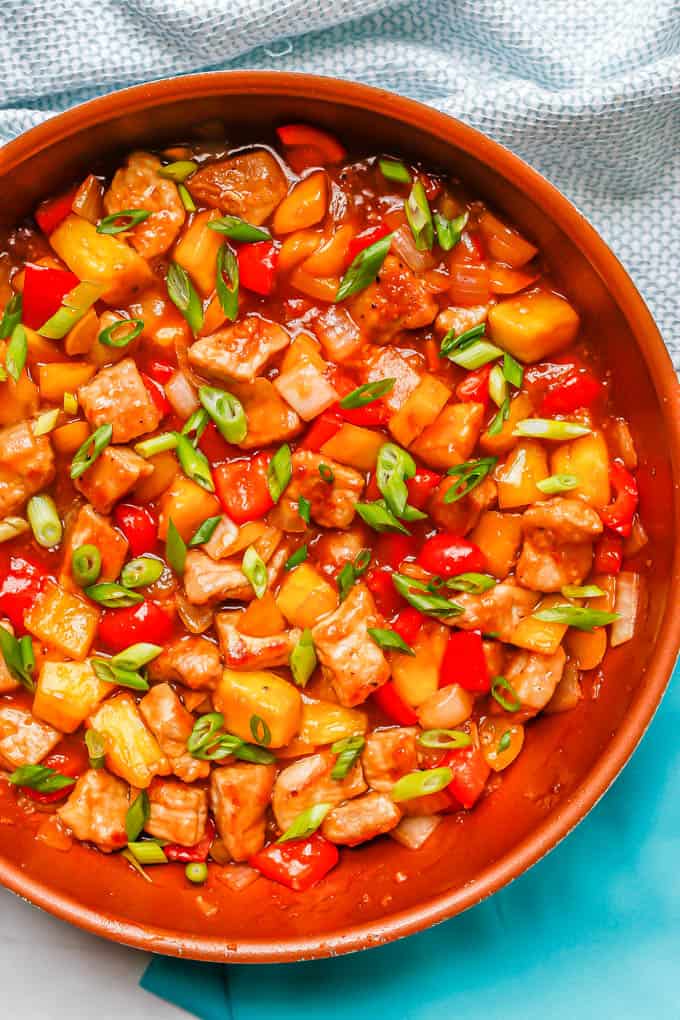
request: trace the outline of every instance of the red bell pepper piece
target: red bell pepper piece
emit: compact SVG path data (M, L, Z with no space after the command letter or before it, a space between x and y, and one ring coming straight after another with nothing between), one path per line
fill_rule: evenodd
M617 574L621 570L623 559L623 539L614 534L606 533L600 538L595 547L593 568L596 573Z
M131 553L135 557L155 552L157 544L157 523L154 517L148 509L129 503L121 503L116 506L113 512L114 523L122 532L128 541Z
M148 374L153 380L162 385L165 385L177 370L177 366L167 362L159 360L154 360L149 363L147 367Z
M404 559L415 556L416 540L413 536L386 532L379 535L375 549L375 559L380 565L389 567L393 570L398 570Z
M139 372L145 386L158 410L163 417L167 415L171 412L172 408L162 385L150 376L143 372Z
M426 469L418 469L413 477L406 481L408 493L408 503L412 506L420 510L424 510L428 502L430 497L441 481L442 476L436 472Z
M404 606L404 601L395 588L392 579L392 569L381 567L372 567L364 577L365 583L373 595L378 609L383 616L391 617Z
M346 150L331 134L312 126L298 123L280 126L275 130L282 144L287 147L310 146L318 150L322 155L325 162L331 164L341 162L347 155Z
M338 404L333 406L330 410L335 411L346 421L358 426L363 426L372 427L385 425L388 421L390 417L390 411L381 399L378 399L362 407L354 408L343 408Z
M451 533L440 533L426 540L418 556L416 562L426 570L434 574L447 578L453 577L466 572L483 572L486 568L486 559L480 548L473 543Z
M269 455L260 453L253 458L220 465L214 475L217 495L227 515L237 524L262 518L274 506L267 482L267 471L270 459Z
M474 744L464 748L459 748L448 752L442 760L440 765L451 767L454 776L447 789L459 804L466 809L471 808L481 796L491 771L484 758L481 751Z
M31 800L40 804L50 804L65 799L71 793L76 779L89 768L89 761L83 744L79 747L65 745L61 750L52 752L41 764L64 776L73 778L72 784L50 793L44 793L30 787L20 787L21 791Z
M229 444L219 432L213 421L210 421L207 425L203 432L199 441L198 445L201 450L206 456L211 464L217 464L223 462L227 459L242 455L242 451L237 447Z
M60 307L64 297L80 283L78 277L70 271L35 265L28 263L25 268L22 311L23 323L31 329L38 330Z
M460 382L456 388L456 395L461 402L478 402L486 405L489 400L489 379L493 364L488 364L477 370L468 373L464 379Z
M270 294L274 286L275 277L279 254L278 249L274 243L269 241L241 244L238 250L238 263L240 284L245 288L258 294L265 296Z
M413 607L409 607L401 611L393 622L392 627L409 646L413 645L422 626L426 617Z
M390 233L390 227L384 222L360 232L350 240L348 247L346 264L348 265L365 249Z
M389 681L375 691L372 696L374 701L385 715L395 723L405 726L412 725L418 722L418 718L414 710L404 702L395 689L393 682Z
M122 651L131 645L142 642L163 645L169 642L173 632L173 620L160 606L150 601L144 601L143 603L130 607L105 611L100 621L98 633L101 641L105 646L115 653Z
M79 190L80 185L76 185L61 195L43 202L37 208L35 214L35 220L44 234L48 237L72 211L73 202Z
M318 452L324 444L336 434L340 429L342 425L342 419L340 415L328 409L315 419L300 445L300 449L306 449L314 452Z
M638 505L639 497L636 479L619 461L614 461L610 467L610 482L615 494L614 502L600 511L600 516L605 526L620 536L625 538L631 534L633 518Z
M491 685L489 672L484 653L481 631L452 631L449 637L440 668L440 687L447 686L456 683L471 693L487 693Z
M23 557L11 556L9 560L8 569L0 583L0 613L8 618L17 632L25 634L24 619L25 615L36 599L44 584L47 576L45 570L39 565Z
M179 844L166 844L163 848L168 861L185 863L202 862L206 861L216 833L214 821L209 816L204 836L198 843L192 846L186 846Z
M473 232L464 232L461 238L463 248L471 262L478 264L484 261L486 257L486 249L484 243L480 234Z
M573 366L569 371L549 387L543 397L540 408L540 414L547 416L572 413L580 408L589 407L600 397L603 392L604 388L601 382L585 369Z
M337 847L317 832L307 839L272 844L250 858L248 863L266 877L279 883L295 891L304 891L317 884L338 863L339 855Z
M421 171L415 175L417 180L421 182L424 188L428 201L432 201L438 197L442 190L442 182L436 177L425 172Z

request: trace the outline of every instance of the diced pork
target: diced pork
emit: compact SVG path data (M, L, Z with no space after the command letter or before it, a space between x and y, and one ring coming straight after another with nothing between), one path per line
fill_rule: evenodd
M336 806L365 792L366 786L358 760L351 768L344 779L336 780L330 776L337 756L327 751L299 759L282 770L276 779L272 799L272 806L277 824L283 833L300 813L318 803L326 803Z
M488 305L466 307L457 307L453 306L442 310L436 317L435 328L439 333L444 334L453 330L456 337L486 320L488 312Z
M235 763L212 770L210 785L210 802L219 834L233 860L244 861L261 849L265 840L265 816L272 792L276 770L275 766L246 763Z
M161 683L152 687L139 704L139 710L146 724L156 738L161 749L168 759L173 773L185 782L190 783L209 774L210 768L209 763L195 758L187 752L187 741L193 729L194 718L182 704L178 696L168 683Z
M596 511L580 500L558 497L549 501L536 503L522 515L522 526L525 538L515 573L520 584L535 590L547 592L558 591L565 585L581 583L590 571L592 563L592 540L602 533L603 527L599 516Z
M524 711L533 714L537 713L550 701L561 678L566 660L565 652L561 646L551 656L522 650L510 655L506 666L505 677L515 691Z
M346 530L331 530L324 533L314 545L313 550L313 556L316 562L329 573L333 575L346 563L353 562L358 554L365 548L370 548L372 541L370 533L364 523L359 521Z
M502 641L510 641L517 626L523 619L531 614L538 601L539 597L534 591L530 591L509 582L503 582L480 595L461 593L454 593L454 601L464 609L463 614L448 618L444 622L464 630L480 630L486 633L496 634Z
M184 846L193 846L201 840L205 834L208 815L208 791L204 788L170 780L154 780L148 791L150 810L149 817L144 827L146 832L154 837Z
M148 671L151 680L178 683L192 690L208 691L215 689L221 676L222 669L219 651L213 642L203 636L190 636L178 639L166 647L157 658L150 663Z
M283 327L256 314L251 314L241 320L195 342L188 350L189 362L197 372L205 376L228 382L232 380L251 381L262 372L275 354L285 348L290 342L290 336Z
M35 719L27 709L14 704L0 702L0 766L11 771L21 766L38 764L51 752L61 739L61 733L46 724Z
M100 514L108 514L119 500L134 488L141 479L153 473L153 465L127 447L108 447L104 450L91 467L80 476L75 483L76 487Z
M13 514L20 510L28 498L42 489L52 481L55 473L54 456L48 435L35 437L29 422L23 421L15 425L0 429L0 519Z
M328 675L340 703L348 708L363 702L389 679L390 667L381 649L368 633L368 628L382 627L383 623L377 612L371 593L364 584L356 584L336 611L328 615L313 627L312 632L317 654L324 673Z
M418 768L417 746L416 741L418 730L414 727L397 727L388 729L375 731L367 736L361 758L365 779L371 789L386 793L390 792L397 780Z
M425 283L412 272L405 263L395 256L388 255L375 282L371 284L350 301L350 311L353 318L361 329L363 337L372 342L387 342L403 329L417 329L430 324L438 313L437 302Z
M296 504L301 495L309 501L311 518L317 523L330 528L345 528L350 525L355 515L355 503L360 500L364 485L364 477L357 471L339 464L311 451L299 450L292 455L292 479L284 493L283 501ZM332 481L325 481L319 472L319 468L324 469L323 464L332 474Z
M133 358L125 358L117 364L101 369L93 379L78 389L79 401L86 417L94 430L105 423L113 426L112 443L126 443L158 427L161 415L144 383Z
M536 530L549 531L553 540L558 542L577 543L592 540L602 533L603 525L597 512L581 500L559 497L534 504L522 514L522 526L525 534Z
M354 846L388 832L397 826L402 816L401 810L386 794L370 792L335 808L326 816L321 829L322 835L332 842L343 845Z
M99 549L101 556L101 572L98 581L109 582L117 579L123 566L128 549L128 541L118 530L113 527L108 519L98 514L90 504L81 507L71 528L67 531L60 580L61 585L67 586L72 583L71 572L72 553L81 546L91 544Z
M497 499L497 484L491 477L487 477L468 494L457 500L446 503L444 497L449 488L461 483L454 478L446 475L429 501L428 509L433 519L441 528L457 534L466 534L476 526L483 511L494 505Z
M145 152L134 152L128 158L127 165L118 169L114 176L110 187L104 196L104 208L108 215L131 209L143 209L152 212L149 217L130 231L129 240L143 258L150 259L165 253L175 241L185 220L186 214L175 183L159 176L160 160L155 156Z
M228 599L251 601L255 596L252 586L241 570L241 556L233 560L224 560L216 561L201 550L190 550L186 558L184 580L186 595L189 601L196 605L203 605ZM285 543L267 557L268 585L272 586L280 574L287 556Z
M257 637L241 633L237 626L241 613L237 611L218 613L215 619L215 624L225 665L228 669L255 670L287 665L292 651L299 639L301 633L299 629L293 628L278 634L262 637Z
M260 225L266 221L287 193L288 184L282 169L272 155L264 150L255 150L202 166L186 183L193 198L202 205L220 208L223 212L236 215L255 225Z
M95 844L103 852L111 852L125 847L127 843L126 824L130 790L128 784L113 776L104 769L86 771L77 781L66 803L57 809L57 814L77 839Z

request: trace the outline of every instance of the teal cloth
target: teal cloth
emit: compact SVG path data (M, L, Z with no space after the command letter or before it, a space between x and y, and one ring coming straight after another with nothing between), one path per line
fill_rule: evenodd
M475 908L435 928L388 946L341 958L290 965L223 966L154 958L142 981L142 987L182 1007L202 1020L358 1020L388 1013L399 1020L439 1020L443 1017L472 1017L488 1020L675 1020L680 1017L680 881L677 874L680 851L680 801L677 788L680 767L680 686L672 684L637 752L611 790L583 822L555 851L515 882Z

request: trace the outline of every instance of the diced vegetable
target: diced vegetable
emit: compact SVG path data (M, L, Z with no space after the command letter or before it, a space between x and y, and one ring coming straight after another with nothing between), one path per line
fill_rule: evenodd
M609 503L610 493L609 468L609 455L602 433L598 431L560 445L551 455L551 469L553 473L571 475L578 479L578 486L569 493L584 499L591 505L597 508L605 507Z
M66 591L59 585L49 581L37 596L25 617L25 625L27 630L45 644L69 658L82 661L88 653L94 639L100 612L94 607L77 596Z
M94 710L101 700L110 693L111 687L96 676L89 662L56 662L46 661L42 667L38 680L33 708L34 714L62 732L67 733L74 732Z
M285 576L276 599L278 608L291 625L304 629L313 626L319 617L336 609L338 605L338 595L336 590L311 564L304 562Z
M169 519L172 519L179 533L185 542L189 541L202 522L209 517L219 514L220 506L218 499L195 482L179 474L161 496L158 534L161 539L166 539Z
M124 304L152 283L153 277L148 264L137 252L118 237L99 233L94 225L72 213L62 221L50 237L50 244L78 279L71 286L81 280L99 284L106 288L101 298L110 305Z
M246 741L274 748L285 746L298 734L301 722L302 702L300 694L293 684L272 672L260 671L243 672L225 668L214 697L215 707L224 714L226 730Z
M450 634L448 627L434 622L429 622L421 628L413 643L414 657L396 653L391 654L392 682L396 693L410 707L418 707L439 689L441 668Z
M330 459L357 469L361 471L369 471L375 468L378 453L384 442L384 436L370 429L361 427L353 424L345 423L320 447L320 452Z
M498 487L498 497L499 507L503 510L529 505L534 502L544 499L544 495L536 484L546 478L550 473L547 456L544 447L539 441L523 440L512 451L505 462L497 468L496 475Z
M102 736L104 743L107 769L129 782L134 788L141 790L148 788L154 776L167 774L170 770L169 762L162 752L155 738L146 727L139 712L133 696L126 692L105 701L89 719L89 723Z
M449 389L438 379L431 375L425 375L415 389L408 397L397 413L392 417L389 423L390 432L401 445L408 447L423 431L427 426L433 423L446 404L451 394Z
M536 652L546 655L551 655L555 653L567 632L568 626L562 623L542 621L537 619L533 616L528 616L519 622L512 634L512 644ZM548 595L540 603L540 610L550 609L557 605L564 605L567 600L562 595Z

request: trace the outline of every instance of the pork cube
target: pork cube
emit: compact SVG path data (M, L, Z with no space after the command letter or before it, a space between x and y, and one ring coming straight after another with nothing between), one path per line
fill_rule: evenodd
M48 755L61 740L62 734L50 726L35 719L27 709L8 702L0 702L0 766L11 771L21 766L38 764Z
M485 409L483 403L473 402L466 402L447 405L432 424L426 427L410 448L411 452L431 467L440 470L445 470L468 460L474 449L481 431Z
M187 599L194 605L203 605L228 599L251 601L255 596L252 586L241 570L240 560L231 561L227 560L215 561L205 553L197 549L193 549L188 552L185 563L184 582Z
M322 835L331 842L343 845L354 846L388 832L397 826L402 816L401 810L387 794L370 792L335 808L329 812L324 820L321 830Z
M168 683L162 683L152 687L139 704L139 710L146 724L157 740L163 754L167 756L174 774L187 783L206 777L210 770L209 763L193 757L187 750L187 741L193 730L194 718L182 704L178 696Z
M561 678L566 661L566 654L560 645L551 656L522 650L509 655L504 676L515 692L525 712L536 714L550 701Z
M175 183L158 175L161 163L157 156L140 151L131 153L127 160L127 164L116 171L111 184L103 199L105 211L109 215L131 209L142 209L152 212L149 217L129 231L128 236L134 248L147 260L165 254L175 241L185 221L186 214Z
M185 636L166 646L159 656L149 664L148 671L150 680L178 683L192 690L213 690L219 681L222 670L219 650L213 642L203 636Z
M290 336L283 327L256 314L252 314L235 323L224 327L217 332L198 340L189 348L188 357L190 363L200 374L226 382L233 380L250 381L261 373L276 353L284 349L290 342Z
M114 447L108 446L90 467L75 482L76 487L100 514L108 514L117 502L135 487L139 481L153 473L153 465L127 447Z
M480 630L487 633L494 633L503 641L509 642L518 624L533 611L539 599L538 595L510 582L503 582L480 595L461 593L455 593L454 601L465 610L462 614L448 618L442 622L464 630Z
M149 817L144 827L147 833L159 839L186 846L193 846L199 842L205 834L208 815L208 792L204 788L170 780L155 780L149 789L148 793L150 808Z
M47 435L35 437L29 422L23 421L15 425L0 429L0 519L16 513L30 496L41 490L53 480L55 471L53 450Z
M292 651L300 637L301 631L295 628L276 634L262 637L257 637L241 633L238 629L238 622L242 614L238 611L219 612L215 619L215 625L225 666L240 670L256 670L287 665Z
M360 328L365 339L375 343L386 343L402 329L417 329L430 324L438 313L438 304L425 282L414 274L407 265L394 255L388 255L375 281L353 298L350 302L350 313Z
M355 322L346 308L332 304L314 320L313 329L315 334L319 340L326 356L336 362L340 363L356 357L364 344L360 329Z
M78 393L79 401L86 417L94 430L105 423L113 426L112 443L126 443L157 428L161 415L144 383L133 358L125 358L117 364L101 369L92 381L79 388Z
M212 771L210 785L210 802L219 835L233 860L244 862L263 847L265 839L265 814L270 801L276 770L275 766L240 762L216 768Z
M107 853L121 849L127 845L126 822L130 792L128 784L113 776L103 769L84 772L77 781L66 803L57 809L57 814L77 839L95 844L101 851Z
M295 508L301 495L309 501L311 518L317 523L330 528L344 528L350 525L355 515L355 503L360 500L364 485L364 478L357 470L339 464L319 454L305 450L297 450L292 456L292 478L282 498L289 505L293 503ZM319 467L325 472L326 480L321 476Z
M351 767L345 778L338 780L332 778L331 773L336 761L336 755L329 751L302 757L282 770L276 779L272 797L272 805L277 824L282 832L286 831L299 814L316 804L326 803L336 806L365 792L366 786L363 776L361 766L358 761Z
M416 739L418 731L415 727L395 727L373 732L368 735L361 757L365 779L371 789L386 793L390 792L397 780L418 768L417 746Z
M238 216L257 226L265 222L286 195L288 188L287 179L275 158L265 150L253 150L225 159L205 164L188 180L187 186L193 198L202 205L219 208L224 212Z
M98 581L109 582L117 579L124 564L128 549L128 541L118 530L113 527L108 519L98 514L90 504L81 507L71 527L67 529L66 537L63 547L63 559L59 580L63 587L74 587L71 573L72 553L81 546L91 544L99 549L101 556L101 572Z

